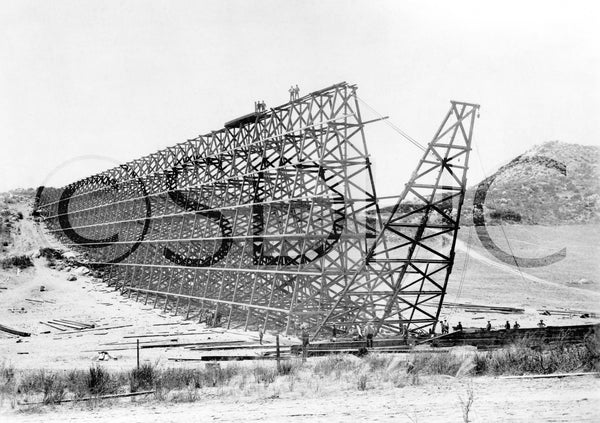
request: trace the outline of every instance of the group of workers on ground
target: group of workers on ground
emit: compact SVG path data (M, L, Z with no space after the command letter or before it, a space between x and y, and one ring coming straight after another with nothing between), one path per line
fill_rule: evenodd
M516 320L512 326L508 320L507 320L504 326L504 330L518 330L520 327L519 323ZM446 320L439 322L441 327L441 334L445 334L449 333L449 325ZM462 331L463 327L461 322L457 322L459 323L453 327L454 331ZM542 319L537 325L538 328L544 328L547 326ZM485 330L490 331L492 330L492 326L491 321L487 321L487 324Z
M353 326L349 334L353 341L358 341L366 338L366 348L372 348L375 331L373 326L369 321L362 330L357 326ZM305 362L310 342L309 325L305 323L301 325L301 334L303 359ZM515 321L513 325L507 320L504 326L504 330L516 330L520 328L519 322ZM439 322L442 334L448 334L450 326L446 319ZM259 342L262 346L265 331L263 325L260 325L258 330ZM335 323L332 328L332 342L337 341L338 329ZM460 320L457 325L453 327L454 331L459 332L464 329ZM406 340L408 336L408 331L402 324L402 334ZM491 321L488 321L485 330L490 332L492 329ZM547 326L542 319L537 325L540 329ZM435 335L435 325L430 332L431 335Z

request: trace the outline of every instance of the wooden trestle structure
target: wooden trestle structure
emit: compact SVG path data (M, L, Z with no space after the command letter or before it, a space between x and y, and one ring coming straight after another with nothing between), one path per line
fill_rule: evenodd
M383 334L425 330L437 322L452 264L461 207L464 195L470 146L477 105L454 102L387 220L379 209L355 86L342 82L271 109L228 122L221 129L57 189L40 189L36 207L51 232L69 247L82 252L89 266L98 268L106 282L129 297L189 318L206 319L233 328L255 329L261 324L268 330L292 332L306 322L315 336L336 323L340 332L371 321Z

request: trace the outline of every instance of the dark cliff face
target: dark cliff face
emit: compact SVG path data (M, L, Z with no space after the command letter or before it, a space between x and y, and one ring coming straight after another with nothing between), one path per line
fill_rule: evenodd
M551 141L534 147L498 169L493 175L468 189L461 220L463 225L472 225L473 201L478 199L477 190L481 191L487 187L484 209L486 224L511 223L550 225L600 223L600 174L599 170L600 152L599 147Z

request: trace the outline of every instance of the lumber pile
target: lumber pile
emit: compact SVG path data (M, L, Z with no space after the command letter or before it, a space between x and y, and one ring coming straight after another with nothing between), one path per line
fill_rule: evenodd
M553 315L570 316L568 317L575 316L579 316L589 318L596 318L600 317L600 314L598 313L587 311L578 310L560 309L549 309L543 308L545 309L540 309L536 310L541 314L546 315Z
M460 308L467 312L474 313L488 313L511 314L522 314L525 310L521 308L510 307L504 306L493 306L477 304L461 303L455 303L449 302L444 304L444 306L450 308Z
M94 324L79 322L71 320L61 319L56 319L43 322L41 321L38 323L48 326L57 330L64 331L71 329L78 331L86 329L91 329L96 328Z

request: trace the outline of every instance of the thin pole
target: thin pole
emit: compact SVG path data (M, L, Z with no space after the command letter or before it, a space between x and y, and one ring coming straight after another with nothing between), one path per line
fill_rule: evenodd
M279 373L281 371L280 362L280 349L279 334L277 334L276 337L276 351L277 369Z
M139 371L140 365L140 342L138 337L137 342L137 368Z

